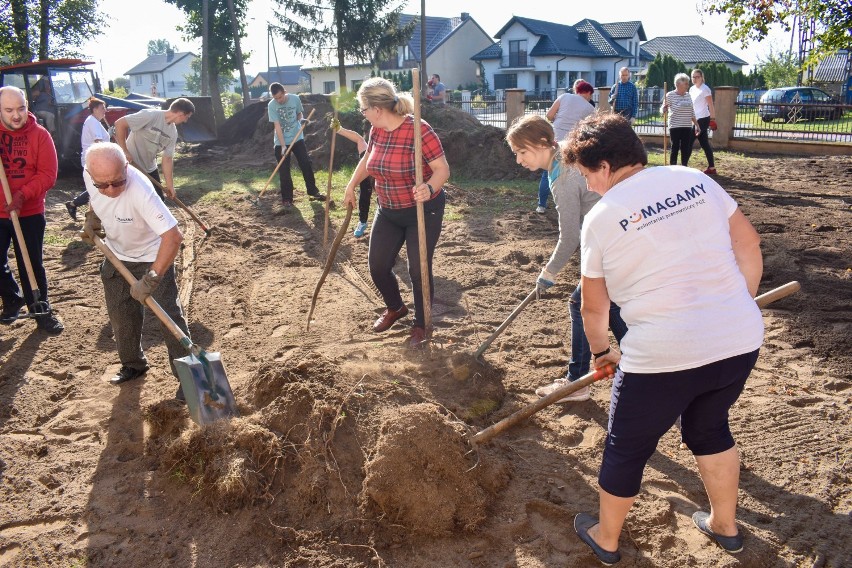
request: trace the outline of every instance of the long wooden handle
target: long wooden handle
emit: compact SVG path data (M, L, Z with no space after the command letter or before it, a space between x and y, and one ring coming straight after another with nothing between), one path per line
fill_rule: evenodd
M330 218L330 208L332 188L332 179L336 141L336 133L332 126L331 131L330 155L329 160L327 190L325 204L324 222L323 245L324 249L327 245L329 232ZM338 118L338 113L337 106L335 103L333 124L337 122Z
M203 230L207 236L210 236L211 231L194 212L176 196L169 198L174 202L191 216L191 217L199 226ZM165 187L155 178L135 164L136 163L130 162L137 170L141 172L156 186L163 192L164 196L168 197Z
M36 281L27 246L21 229L18 212L14 210L9 213L17 239L19 250L23 259L27 276L34 299L38 302L39 296L39 289ZM13 201L11 191L2 161L0 161L0 183L2 183L6 204L11 205Z
M266 191L275 175L282 165L287 156L288 156L294 145L298 140L316 110L314 107L310 112L307 118L303 123L293 139L286 149L274 170L256 199L259 200Z
M798 281L792 281L786 284L769 291L756 297L755 300L759 308L763 308L769 304L797 292L802 288Z
M593 370L576 381L570 382L546 396L526 406L500 421L476 434L472 438L473 444L481 444L487 442L502 432L526 419L533 414L582 388L611 375L616 371L612 365L607 365L600 369Z
M505 320L480 346L474 354L474 358L479 358L491 344L508 326L535 297L537 293L537 289L533 289L530 293L513 311Z
M152 297L148 296L145 302L147 306L169 330L188 350L193 351L194 346L189 338ZM86 234L91 238L95 245L126 280L131 286L138 281L118 257L112 252L95 233L86 229Z
M432 320L430 281L429 277L424 205L419 200L416 204L422 293L423 299L423 306L425 335L427 339L431 336ZM420 96L420 70L415 67L412 71L413 96L414 102L414 150L415 172L415 187L419 187L423 182L422 144Z
M334 240L322 274L316 285L308 315L306 329L309 332L311 319L313 314L320 290L333 265L335 257L341 242L348 228L353 212L353 207L350 202L347 206L347 212L344 220Z

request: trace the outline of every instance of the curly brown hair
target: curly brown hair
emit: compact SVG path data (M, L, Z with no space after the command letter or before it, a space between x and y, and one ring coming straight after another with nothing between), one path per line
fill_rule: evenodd
M600 169L602 162L607 161L613 171L636 164L648 165L647 153L644 146L627 119L619 114L611 113L594 113L579 122L560 146L561 161L568 166L579 164L588 169L595 171Z

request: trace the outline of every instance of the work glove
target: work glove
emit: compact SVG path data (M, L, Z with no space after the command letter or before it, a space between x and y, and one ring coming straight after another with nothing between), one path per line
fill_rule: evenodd
M341 129L341 125L339 119L335 117L335 118L332 119L330 127L335 133L339 131Z
M546 291L554 285L555 279L555 275L553 275L546 270L542 270L537 280L536 285L536 289L537 299L540 299L541 294L545 293Z
M11 204L7 203L4 196L3 203L4 207L4 211L9 215L13 211L19 212L23 204L24 198L23 192L12 192L12 200Z
M636 119L635 117L631 117L629 120L629 123L632 127L635 123Z
M157 287L161 281L161 276L154 276L152 272L148 272L143 277L132 284L130 290L131 296L139 302L144 304L146 299L150 296Z
M90 236L90 231L102 239L106 237L100 220L91 207L86 213L83 229L79 234L82 241L86 243L94 246L95 244L93 240Z
M300 126L308 123L309 122L307 118L302 118L298 120L300 121L299 122Z
M712 131L716 131L718 127L717 123L714 119L710 119L708 126L708 128Z

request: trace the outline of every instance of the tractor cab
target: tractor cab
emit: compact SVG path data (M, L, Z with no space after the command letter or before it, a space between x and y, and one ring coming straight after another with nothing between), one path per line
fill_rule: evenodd
M121 98L100 94L100 81L88 66L94 63L77 59L58 59L31 62L0 67L0 86L16 86L24 91L28 100L29 109L48 130L53 138L61 168L80 170L81 134L84 121L89 116L88 101L93 96L105 101L107 108L106 121L111 126L121 117L139 110L167 108L170 102L147 97ZM186 141L197 142L216 140L216 130L210 97L188 97L196 105L196 111L188 123L178 126L179 135Z

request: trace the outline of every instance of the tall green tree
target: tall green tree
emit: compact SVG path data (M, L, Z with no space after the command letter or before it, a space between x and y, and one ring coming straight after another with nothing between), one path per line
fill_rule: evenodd
M771 28L779 24L785 31L790 31L796 21L804 30L813 26L814 48L804 66L813 66L827 55L852 47L852 11L849 0L700 0L699 9L706 13L727 15L728 21L726 25L730 42L739 41L744 49L751 42L759 42L766 38Z
M784 50L777 52L771 48L768 54L765 58L758 60L757 69L764 79L766 88L770 88L795 85L798 78L799 69L798 60L796 55Z
M669 89L674 89L674 76L678 73L687 73L687 68L683 62L667 54L657 53L654 59L649 65L645 83L649 87L663 87L666 83Z
M360 63L374 63L408 42L416 22L412 21L407 26L399 27L399 17L405 4L397 0L275 0L282 9L274 13L278 24L272 28L298 53L325 62L336 61L341 92L347 89L345 63L347 59Z
M158 39L154 40L149 40L147 47L147 55L149 56L167 53L169 50L176 51L178 50L170 44L170 42L165 39Z
M96 0L9 0L0 12L0 55L5 55L14 63L32 61L35 55L40 59L81 56L80 49L82 44L102 33L106 23Z
M232 80L233 72L242 63L237 61L232 22L227 0L206 0L209 5L209 56L208 69L212 103L217 124L221 124L225 119L220 83L222 77L226 78L228 85ZM179 8L186 14L187 22L179 27L187 39L202 38L204 30L202 12L202 0L165 0ZM233 0L235 17L237 21L238 35L245 38L245 18L249 0Z

